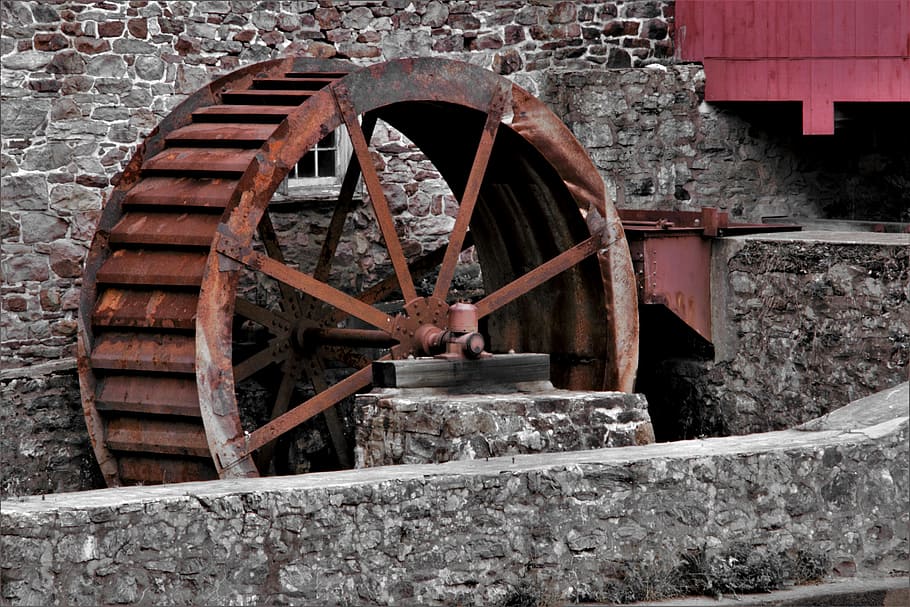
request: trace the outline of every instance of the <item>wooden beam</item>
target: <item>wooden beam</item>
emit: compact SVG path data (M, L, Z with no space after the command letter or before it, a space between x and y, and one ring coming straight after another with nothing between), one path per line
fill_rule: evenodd
M399 388L461 387L470 386L473 390L480 386L494 387L526 382L550 381L549 355L545 354L526 353L524 354L501 354L477 360L460 360L456 361L431 358L379 361L373 362L373 383L374 387Z

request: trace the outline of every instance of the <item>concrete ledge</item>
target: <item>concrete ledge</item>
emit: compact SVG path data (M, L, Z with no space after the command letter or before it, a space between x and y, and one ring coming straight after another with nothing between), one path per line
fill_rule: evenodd
M493 604L532 580L565 600L598 599L629 570L669 560L690 549L718 550L741 543L768 555L812 550L827 556L837 572L861 576L907 574L910 548L907 494L910 484L908 388L906 384L849 406L860 410L848 414L873 422L848 429L795 430L649 446L451 462L437 465L390 466L328 474L108 490L3 501L2 510L2 600L11 604L106 604L110 603L231 604L295 603L312 604Z

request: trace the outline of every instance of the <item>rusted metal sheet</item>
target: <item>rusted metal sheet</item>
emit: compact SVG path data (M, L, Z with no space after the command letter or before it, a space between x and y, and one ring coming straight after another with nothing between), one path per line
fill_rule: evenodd
M110 244L133 245L161 245L179 247L209 247L220 219L217 215L193 214L184 212L172 213L146 213L126 213L112 230L110 236Z
M104 332L98 337L91 354L91 364L93 369L182 373L193 373L195 369L195 345L192 336L175 334L160 334L117 332Z
M190 292L172 290L152 289L109 288L103 291L98 300L92 315L92 324L99 327L128 327L158 329L170 329L193 330L195 326L198 295Z
M206 254L196 252L177 252L154 250L140 250L120 249L115 251L98 271L96 279L99 284L139 285L154 286L168 285L173 286L197 286L201 283Z
M142 167L144 171L175 172L183 171L212 174L223 173L243 173L248 167L258 150L241 148L206 148L184 147L170 147L146 161Z
M235 90L225 91L222 96L226 103L237 104L256 104L265 103L273 105L298 105L312 96L312 92L307 90L291 89L284 90L274 89L266 89L262 90Z
M191 124L176 130L167 136L166 140L169 144L178 145L190 143L199 143L212 145L221 142L228 142L240 145L260 144L269 138L276 128L275 124L261 123L225 122L214 123L203 123Z
M168 419L150 419L146 416L141 417L119 416L109 422L106 432L106 444L110 450L173 455L182 455L198 457L209 457L209 451L203 426L200 421L191 422Z
M147 456L124 454L118 458L119 476L125 484L155 484L184 482L188 480L216 480L218 476L216 469L212 464L210 458L178 458L162 456Z
M117 375L109 375L102 380L96 403L97 408L102 411L119 411L140 414L149 414L201 418L195 379L191 376Z
M225 104L200 108L193 113L193 119L200 122L237 122L244 121L248 123L280 123L293 111L294 107L283 105L275 105Z
M124 199L123 206L147 206L180 207L222 209L226 207L237 185L237 181L230 179L204 179L188 177L176 177L152 176L144 179L129 190Z
M699 211L626 210L619 211L628 240L636 277L639 302L644 305L661 305L666 307L708 342L712 342L711 255L713 238L727 235L800 230L798 225L731 223L728 212L712 208L703 208Z

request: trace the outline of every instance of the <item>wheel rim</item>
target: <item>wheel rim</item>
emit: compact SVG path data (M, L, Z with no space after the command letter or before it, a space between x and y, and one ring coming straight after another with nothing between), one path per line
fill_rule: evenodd
M233 154L210 153L204 165L237 175L222 215L191 215L199 237L214 234L207 250L193 258L191 273L200 286L184 285L197 300L190 367L172 362L168 370L195 375L199 415L216 473L223 478L259 475L253 454L267 454L274 439L371 383L369 364L333 385L324 380L324 359L317 348L303 349L314 341L388 339L392 358L414 353L413 333L421 324L441 324L458 255L471 235L482 267L486 296L477 303L480 315L487 318L497 348L553 353L555 382L566 387L630 390L637 358L637 319L631 262L620 225L593 165L566 128L538 101L504 79L469 65L433 59L395 61L346 74L336 65L281 61L249 67L228 83L209 87L213 112L239 97L223 92L289 72L309 70L333 76L267 128L252 122L232 129L232 137L267 138L258 146L239 147ZM368 147L371 126L380 118L412 139L447 181L460 204L448 245L415 261L405 256ZM285 262L268 213L268 203L290 168L325 135L343 124L351 135L355 154L314 272L306 275ZM394 271L393 277L354 297L328 285L329 269L359 168ZM111 381L99 362L112 333L95 326L83 329L85 414L110 485L123 467L111 465L123 443L110 440L112 423L92 404ZM199 121L191 108L158 152L139 166L138 177L117 191L155 190L156 161L163 175L180 164L187 140L172 135L206 138L221 130ZM280 363L283 372L269 423L259 428L244 427L236 395L237 384L266 364ZM266 310L236 297L241 274L252 270L279 281L281 310ZM238 315L269 330L274 337L268 347L243 360L234 360L234 329ZM107 244L96 265L109 280L88 295L94 319L117 290L107 286L119 251ZM420 297L413 276L441 263L433 293ZM373 304L396 288L404 296L404 313L388 314ZM308 378L317 394L299 405L291 400L299 376ZM350 315L373 329L355 334L337 330L337 321ZM176 340L167 348L186 357L187 340ZM194 454L200 456L198 426L192 426ZM157 263L167 263L167 251L150 250ZM193 176L197 193L199 177L212 178L212 169ZM164 296L171 308L179 304L170 291ZM230 188L214 181L205 185L212 190ZM193 282L180 276L170 276L169 283ZM198 167L200 150L190 150ZM274 101L278 93L258 93ZM252 246L257 236L266 250Z

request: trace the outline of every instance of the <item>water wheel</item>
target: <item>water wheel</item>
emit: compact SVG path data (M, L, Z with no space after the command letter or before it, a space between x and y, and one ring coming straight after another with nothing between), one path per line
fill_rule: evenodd
M465 246L473 243L482 271L484 295L476 302L492 351L550 352L554 384L567 388L631 390L637 359L637 313L631 261L619 219L589 158L568 130L542 103L508 80L467 64L436 59L399 60L357 70L348 63L289 58L248 66L215 81L181 103L140 146L106 202L85 267L79 330L79 373L88 430L102 472L109 485L247 477L267 473L275 439L324 412L337 442L342 440L332 406L370 386L373 357L401 358L415 353L415 332L423 325L444 322L457 261ZM460 204L448 242L434 251L406 257L370 149L370 132L380 119L413 140L445 180ZM270 219L269 204L288 172L317 142L343 125L349 133L354 151L317 258L309 272L284 257L283 245ZM389 258L389 276L356 293L331 284L331 269L359 179L364 185ZM273 377L267 420L249 422L238 397L245 383L268 369ZM244 299L244 275L275 281L277 306ZM418 279L436 276L431 292L418 292ZM242 327L252 326L260 341L238 338ZM297 403L299 383L311 385L310 396ZM339 378L334 360L342 360L351 370Z

